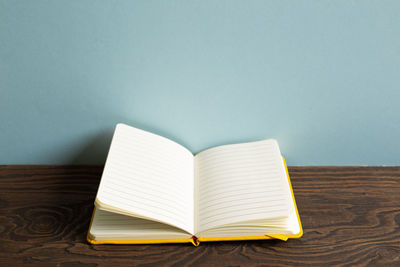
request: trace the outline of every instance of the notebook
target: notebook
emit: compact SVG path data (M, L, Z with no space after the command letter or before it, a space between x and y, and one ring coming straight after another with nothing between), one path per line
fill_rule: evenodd
M114 133L95 201L95 206L87 237L88 241L93 244L140 244L163 243L191 243L197 246L204 241L252 240L263 239L278 239L299 238L303 232L285 162L281 155L277 141L273 139L237 144L225 145L207 149L195 155L180 144L161 136L123 124L118 124Z

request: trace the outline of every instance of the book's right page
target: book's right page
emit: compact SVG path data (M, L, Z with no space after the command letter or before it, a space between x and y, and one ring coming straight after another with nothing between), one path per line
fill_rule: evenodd
M201 237L203 233L209 236L241 236L275 234L292 234L291 227L295 232L297 227L292 227L291 224L297 224L297 220L284 163L276 140L271 139L255 142L221 146L203 151L195 156L195 201L195 230Z

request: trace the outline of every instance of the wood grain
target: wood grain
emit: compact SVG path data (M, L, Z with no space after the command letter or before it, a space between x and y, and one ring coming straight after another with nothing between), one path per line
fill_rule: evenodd
M304 266L400 266L400 167L288 167L305 233L302 238L285 242L275 240L259 241L203 243L197 248L189 244L143 245L90 245L85 240L95 196L103 167L23 166L0 166L0 266L38 265L44 266L118 266L122 265L157 266Z

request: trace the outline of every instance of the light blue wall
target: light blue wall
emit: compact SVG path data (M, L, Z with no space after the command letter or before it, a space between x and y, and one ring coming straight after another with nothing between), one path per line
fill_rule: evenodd
M278 140L289 165L400 165L400 1L153 1L87 1L0 0L0 164L103 164L115 124L122 122L172 138L195 152L216 145L274 137Z

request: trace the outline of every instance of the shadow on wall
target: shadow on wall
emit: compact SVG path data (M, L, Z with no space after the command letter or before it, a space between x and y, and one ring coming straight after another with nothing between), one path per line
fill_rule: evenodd
M105 163L106 159L108 153L112 138L114 129L108 129L102 132L97 134L90 138L88 138L86 143L82 143L79 148L73 156L72 154L68 161L67 159L67 164L72 165L102 165Z
M120 122L143 130L163 136L180 144L188 148L191 148L184 141L180 139L175 137L159 128L153 126L139 121L123 118L114 119L115 123L101 130L97 133L87 137L83 140L79 141L79 144L73 144L74 151L70 154L66 160L63 160L66 165L104 165L110 147L116 124Z
M67 158L63 160L63 165L104 165L107 157L108 152L110 147L116 124L120 122L129 125L148 131L152 132L159 133L160 131L149 125L137 121L133 121L125 118L119 118L114 120L114 123L106 127L91 135L87 136L83 139L80 139L78 144L71 144L71 152Z

